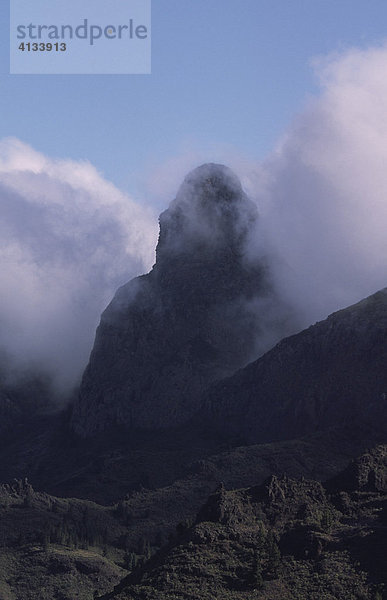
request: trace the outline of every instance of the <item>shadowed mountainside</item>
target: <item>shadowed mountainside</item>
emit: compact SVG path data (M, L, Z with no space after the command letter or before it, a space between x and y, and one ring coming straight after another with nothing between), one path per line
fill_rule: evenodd
M16 431L5 422L10 434L0 439L0 481L28 476L35 487L53 493L93 499L103 503L113 502L132 490L162 488L186 477L192 464L218 456L228 448L229 485L238 485L238 449L242 446L305 439L305 474L322 477L334 474L348 458L355 456L368 446L385 441L387 374L387 294L385 289L294 336L283 339L277 346L230 377L219 379L247 360L267 338L267 331L289 326L289 316L271 288L263 259L251 263L246 256L249 235L255 233L256 209L243 192L239 182L227 168L217 165L204 165L188 176L171 206L161 217L156 265L149 274L136 279L120 289L102 317L91 358L83 380L81 392L73 408L62 415L39 415L21 422ZM339 461L332 460L329 450L326 470L316 466L326 449L331 438ZM280 452L274 473L295 466ZM256 456L255 450L245 449L244 456L252 469L250 457ZM31 389L22 389L30 398ZM246 478L239 485L249 485Z
M74 407L72 426L76 433L86 437L116 425L122 425L127 428L154 430L182 425L196 412L202 393L210 383L233 373L290 331L287 321L290 315L273 291L264 258L250 259L246 255L249 241L256 230L257 212L255 205L248 199L235 175L224 166L210 164L199 167L187 176L170 206L160 217L160 233L156 253L156 263L149 274L136 278L119 289L111 303L102 315L90 361L83 378L79 398Z
M244 443L255 443L297 437L314 432L342 426L355 428L366 424L375 430L375 435L386 435L387 409L387 287L356 304L334 313L324 320L295 335L282 340L272 350L231 377L213 386L204 401L203 418L211 422L223 434L238 435Z

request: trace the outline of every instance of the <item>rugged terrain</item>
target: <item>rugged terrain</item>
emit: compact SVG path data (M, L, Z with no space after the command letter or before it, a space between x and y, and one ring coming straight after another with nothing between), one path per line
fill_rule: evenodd
M266 256L252 252L258 217L254 204L246 197L237 178L222 165L205 165L189 174L168 210L161 215L156 263L150 273L123 285L103 314L80 391L63 411L53 412L48 383L35 375L11 384L4 370L0 373L0 502L0 600L121 598L131 600L261 598L284 600L384 599L386 540L387 288L290 337L298 325L292 310L282 302L273 283Z
M265 480L259 485L229 490L219 480L220 475L230 476L223 456L214 459L211 472L208 465L199 465L191 475L167 488L152 491L143 489L108 507L85 500L60 498L35 491L26 480L0 487L0 597L4 600L93 599L99 593L104 598L141 599L186 598L191 600L222 598L290 598L314 600L344 598L382 599L386 583L387 529L387 446L379 446L366 453L324 484L301 475L306 466L301 464L305 449L286 444L273 455L272 447L256 449L257 462L262 461L261 471L250 469L250 479ZM300 464L289 469L292 476L267 476L269 463L282 462L286 453L298 458ZM240 465L246 469L240 478L248 477L248 468L241 448Z
M283 599L296 600L373 599L386 597L385 590L387 567L387 489L386 485L387 449L384 445L363 456L349 467L344 475L324 487L321 483L303 478L297 481L286 476L279 478L272 476L261 485L229 492L221 485L202 508L193 524L181 523L174 539L145 564L136 569L111 593L102 596L101 600L113 598L122 600L223 599Z

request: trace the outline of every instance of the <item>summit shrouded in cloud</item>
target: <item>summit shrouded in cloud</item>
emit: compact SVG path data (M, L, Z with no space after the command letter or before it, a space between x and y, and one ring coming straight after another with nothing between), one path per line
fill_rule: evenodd
M0 290L0 599L151 598L162 600L190 595L191 600L329 598L387 600L386 538L387 392L387 0L315 0L308 2L237 0L162 0L152 3L152 74L115 77L95 62L99 76L69 76L13 75L9 70L9 30L24 23L23 0L0 3L0 63ZM31 41L10 48L33 65L46 58L53 65L78 54L69 39L65 50ZM107 29L116 22L114 2L92 1L85 16L91 24L101 3ZM47 24L57 4L63 29L71 26L70 3L47 3ZM152 0L128 0L136 22L136 7Z
M322 90L298 116L272 154L261 163L232 158L228 163L240 177L244 188L257 204L260 218L245 242L246 257L266 256L270 262L274 285L283 298L298 310L301 325L307 325L386 286L387 237L385 233L387 217L387 47L381 46L364 50L354 49L319 60L315 66ZM150 267L153 262L157 228L155 216L107 181L87 162L50 159L15 139L5 139L0 145L1 253L0 347L18 368L34 368L43 365L62 388L69 388L75 382L87 360L99 315L119 285ZM152 183L153 196L160 187L164 198L165 188L177 190L187 164L182 158L171 171L168 161L166 175L160 167ZM204 212L198 203L187 210L199 211L189 222L200 228L200 234L215 244L217 231L212 220L215 214ZM184 223L176 220L174 234L167 233L177 247L183 231L185 243L188 239ZM238 221L242 232L249 215L231 212L227 218ZM188 177L182 188L187 198L193 189ZM171 210L161 216L161 223L171 215ZM231 188L236 189L235 180L230 175ZM162 253L163 240L162 233L158 252Z
M256 207L243 191L238 178L223 165L207 164L196 169L187 176L170 206L160 217L160 232L155 265L150 273L131 281L120 289L102 316L89 364L84 374L79 398L74 407L73 426L77 433L87 436L116 425L132 428L155 430L184 424L196 413L202 392L211 382L229 375L252 359L257 351L257 340L265 344L271 332L272 338L286 333L286 312L272 287L268 270L263 258L246 259L246 247L250 235L255 232L258 215Z
M156 257L161 258L165 248L169 260L174 253L179 254L183 253L200 255L202 249L205 254L211 248L213 252L223 248L227 245L234 247L235 252L243 252L247 241L247 236L254 232L254 226L258 218L258 213L255 206L248 198L243 190L240 182L232 170L223 165L213 164L204 164L190 172L185 178L177 193L176 199L171 203L169 209L162 213L160 217L160 237Z

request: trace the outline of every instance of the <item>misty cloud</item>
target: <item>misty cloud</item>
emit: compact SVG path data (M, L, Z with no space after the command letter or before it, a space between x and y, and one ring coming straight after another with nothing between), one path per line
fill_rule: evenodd
M58 389L65 392L77 381L87 361L100 314L118 287L132 277L149 269L154 260L154 249L157 238L157 218L149 209L141 207L103 178L90 163L67 160L53 160L39 153L16 139L7 139L0 142L0 287L0 350L5 349L13 371L28 369L48 371Z
M315 62L322 89L320 96L312 100L284 137L276 150L254 173L242 174L242 180L249 192L253 190L260 212L260 234L264 240L263 244L271 255L276 280L283 296L299 309L304 325L325 317L331 312L356 301L387 285L387 46L365 50L353 50Z
M160 215L161 234L159 247L157 251L159 257L162 253L165 245L169 258L173 251L179 253L183 251L188 253L197 252L200 246L206 253L210 247L213 254L218 249L224 249L226 243L238 246L246 239L257 218L257 209L254 203L250 201L243 191L239 180L231 170L223 165L208 163L196 168L186 176L168 210Z

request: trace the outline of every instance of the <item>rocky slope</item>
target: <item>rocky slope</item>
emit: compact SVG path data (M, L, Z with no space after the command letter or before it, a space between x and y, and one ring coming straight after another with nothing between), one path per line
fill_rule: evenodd
M320 482L304 479L299 480L272 476L262 485L229 492L221 485L202 508L193 524L181 524L175 538L144 565L136 569L111 593L101 596L101 600L115 599L120 600L227 600L279 599L284 600L373 600L386 598L387 550L387 498L385 486L366 490L361 486L348 490L337 487L329 492ZM387 447L382 446L364 456L350 467L356 470L367 464L375 472L377 481L385 480Z
M319 475L326 475L343 460L335 454L333 438L327 442L325 453L311 441L240 449L238 454L226 453L194 465L187 477L166 488L133 492L116 504L104 506L85 500L57 497L35 491L25 479L0 487L0 597L4 600L93 599L97 593L108 593L108 597L138 598L216 598L305 598L301 595L291 596L292 586L312 599L332 598L315 592L340 590L339 598L351 598L354 588L361 590L365 598L382 598L368 594L384 581L386 532L386 445L369 451L324 486L301 476L313 472L313 461L319 463ZM238 491L226 491L220 480L228 487L238 485ZM278 474L287 464L288 477ZM246 482L264 482L246 489Z
M63 499L36 492L26 480L19 480L10 485L0 485L0 599L5 600L75 600L93 600L95 590L109 590L127 574L125 558L126 554L125 538L127 527L117 513L116 507L105 508L94 503L75 499Z
M230 435L236 435L246 443L253 443L298 437L317 430L323 431L333 427L353 428L355 437L360 425L368 425L375 433L375 439L385 439L387 418L387 288L356 304L333 314L326 319L293 336L283 340L269 352L231 377L213 386L204 402L203 419L212 422L217 430Z
M264 260L249 259L247 250L256 227L257 215L255 205L248 199L235 175L224 166L209 164L198 168L188 175L171 205L160 217L160 232L155 265L150 273L131 281L120 289L102 316L89 364L84 376L78 401L75 403L72 424L74 431L81 436L89 436L117 424L128 428L152 430L176 426L185 422L196 412L201 394L211 382L221 379L247 363L288 331L285 322L288 315L273 291Z

